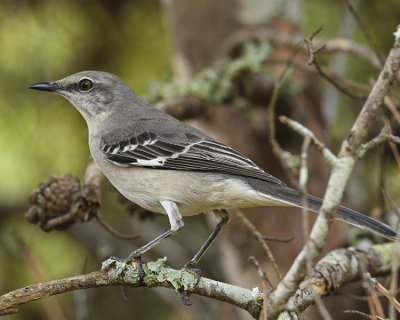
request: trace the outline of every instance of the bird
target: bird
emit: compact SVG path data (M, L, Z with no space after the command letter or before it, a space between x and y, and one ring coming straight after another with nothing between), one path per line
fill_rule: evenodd
M82 115L88 125L89 147L92 157L105 176L118 191L131 201L150 211L167 215L170 223L170 229L148 243L132 252L123 260L128 263L134 260L141 261L141 256L165 239L177 233L184 225L183 216L191 216L207 212L214 212L220 219L212 233L194 256L184 267L199 272L196 266L206 251L230 219L226 209L265 206L278 206L303 207L302 200L303 195L262 169L241 153L211 137L200 130L180 121L149 104L132 90L125 82L115 75L101 71L82 71L59 80L32 84L27 88L57 93L67 99ZM392 240L397 240L397 233L388 225L341 205L337 211L336 218L362 229L366 229ZM320 198L306 194L307 210L318 213L322 203Z

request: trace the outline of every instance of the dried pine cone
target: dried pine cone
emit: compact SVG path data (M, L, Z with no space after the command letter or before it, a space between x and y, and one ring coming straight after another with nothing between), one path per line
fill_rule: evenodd
M40 184L38 189L33 190L29 200L31 206L26 213L25 216L28 222L35 224L40 222L40 226L43 230L48 231L47 222L51 219L63 216L69 213L72 205L80 195L80 184L78 179L70 174L53 177L49 181L45 181ZM61 223L56 225L54 228L58 230L62 230L66 228L75 221L72 219L66 219Z

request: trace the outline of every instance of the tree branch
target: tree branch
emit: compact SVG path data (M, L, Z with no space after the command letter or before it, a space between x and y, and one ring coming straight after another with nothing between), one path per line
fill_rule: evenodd
M371 140L361 146L359 154L359 157L362 158L365 154L366 153L372 149L383 143L390 142L397 144L400 144L400 137L391 135L386 132L381 132L380 134ZM388 131L384 129L388 127L384 127L382 131Z
M313 291L321 296L325 296L334 293L345 284L359 280L361 274L360 259L364 259L368 271L375 276L388 274L391 270L391 266L393 262L393 252L395 248L395 242L383 244L375 245L366 251L362 251L352 247L345 249L338 249L329 253L316 264L310 277L302 282L294 295L289 300L284 307L284 310L301 312L305 310L314 303Z
M293 294L306 274L306 263L307 259L314 261L321 252L325 245L328 233L336 214L337 209L340 204L347 182L358 158L358 154L362 143L365 139L370 128L383 102L384 98L395 79L397 73L400 69L400 37L396 37L394 45L390 52L380 75L353 126L347 138L343 143L336 163L333 168L320 212L312 230L309 239L295 260L292 266L284 278L279 284L277 289L270 295L268 309L272 318L276 317Z
M291 128L292 130L301 135L305 138L307 137L311 139L317 150L321 152L325 160L326 161L332 166L334 166L337 160L336 156L317 138L313 132L298 122L291 119L285 116L280 116L279 119L281 122Z
M347 283L359 280L360 276L360 259L363 259L368 271L374 276L384 275L390 273L394 255L395 243L387 243L374 246L366 251L361 251L354 248L333 250L316 264L309 279L302 282L296 292L283 307L287 311L302 311L314 304L315 298L312 293L315 292L319 295L324 296L334 293L342 286ZM140 287L161 287L173 289L177 292L185 292L189 294L196 294L232 304L248 312L252 316L257 319L261 313L264 296L257 288L251 290L209 279L202 277L198 285L194 287L198 277L183 269L177 270L165 266L166 258L142 265L146 275ZM119 286L138 287L139 276L138 269L124 263L109 259L104 261L101 269L90 273L73 277L35 284L10 292L0 296L0 316L17 312L19 306L29 302L70 291L107 286Z
M229 303L247 311L255 318L257 319L262 309L263 295L257 288L250 290L224 283L202 277L198 285L194 287L197 280L197 276L185 270L176 270L165 266L166 258L142 265L144 266L145 276L141 285L139 285L139 274L137 269L130 265L110 259L103 262L102 268L97 271L86 274L68 278L35 284L7 293L0 297L0 315L8 314L18 312L17 307L25 303L74 290L83 289L94 288L106 286L123 286L136 287L140 286L151 287L161 287L173 289L177 292L185 291L188 295L193 293Z
M225 53L224 56L228 56L232 49L247 41L254 39L260 40L265 39L270 41L274 44L278 46L296 47L299 43L303 42L304 38L301 34L296 36L280 33L262 27L258 29L246 30L238 32L226 40L225 44L222 50ZM376 69L382 69L382 64L373 50L362 44L348 39L340 38L324 40L317 40L316 45L317 47L324 43L325 45L324 52L328 53L340 51L350 53L365 61ZM304 51L307 48L303 47Z

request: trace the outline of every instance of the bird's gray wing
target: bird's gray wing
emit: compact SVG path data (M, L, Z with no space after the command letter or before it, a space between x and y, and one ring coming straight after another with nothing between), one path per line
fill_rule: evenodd
M143 132L137 133L119 141L108 142L109 139L103 138L101 142L101 149L107 159L117 165L126 166L137 166L161 169L167 169L193 171L214 172L259 178L273 183L282 184L280 180L270 175L261 169L250 160L235 150L215 140L200 133L194 133L183 130L173 133L168 133L158 134L148 130Z

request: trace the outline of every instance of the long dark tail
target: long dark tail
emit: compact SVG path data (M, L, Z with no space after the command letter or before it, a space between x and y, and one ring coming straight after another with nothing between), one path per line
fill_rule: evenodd
M397 232L389 226L382 222L343 206L340 206L337 211L336 218L362 229L366 229L392 240L397 240L398 238ZM260 180L251 178L246 181L256 190L274 198L282 201L294 206L302 207L302 195L297 191L284 185L270 183ZM318 213L322 203L322 199L316 197L311 195L307 195L308 210Z

